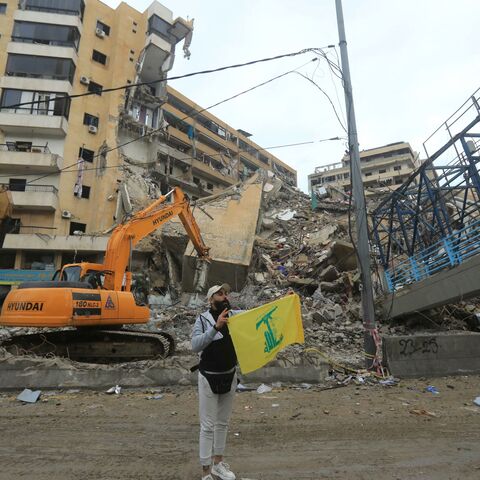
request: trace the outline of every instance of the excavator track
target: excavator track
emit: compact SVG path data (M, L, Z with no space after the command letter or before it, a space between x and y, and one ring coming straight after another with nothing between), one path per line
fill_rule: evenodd
M43 357L62 357L81 362L108 364L170 357L174 352L175 346L173 337L165 332L147 332L134 330L118 329L108 330L92 328L92 329L83 328L75 330L67 330L21 335L16 336L4 342L0 346L15 355L35 355Z

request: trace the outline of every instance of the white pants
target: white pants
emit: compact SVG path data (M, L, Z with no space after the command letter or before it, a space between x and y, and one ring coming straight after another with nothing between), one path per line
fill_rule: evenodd
M235 373L230 392L223 394L214 394L211 389L206 378L199 372L198 381L199 403L200 431L200 440L199 444L200 456L200 462L202 466L209 466L212 462L212 455L223 455L225 447L229 421L232 409L235 392L237 384L237 377Z

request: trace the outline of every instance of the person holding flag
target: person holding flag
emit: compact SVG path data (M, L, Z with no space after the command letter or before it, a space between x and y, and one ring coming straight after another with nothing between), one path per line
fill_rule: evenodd
M237 382L236 367L238 361L242 373L246 374L262 367L274 359L279 352L289 344L304 343L304 337L299 296L290 291L287 295L274 301L247 311L232 310L227 296L229 289L227 284L211 286L207 294L210 309L198 316L195 322L192 335L192 350L200 354L200 363L191 370L199 369L198 383L200 426L200 460L202 467L202 480L213 480L212 474L224 480L235 480L235 475L223 460L229 421L232 409Z
M229 318L242 311L232 310L227 296L230 287L226 284L212 286L208 291L207 298L210 308L197 317L193 329L191 342L193 351L200 354L200 362L198 366L199 371L198 382L200 429L200 442L199 446L203 480L213 480L212 473L223 480L235 480L235 475L230 469L229 465L223 460L229 421L232 409L234 396L237 384L236 370L237 358L228 327Z

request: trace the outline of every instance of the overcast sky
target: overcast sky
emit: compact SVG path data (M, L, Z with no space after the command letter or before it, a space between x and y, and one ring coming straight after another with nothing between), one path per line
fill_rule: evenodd
M480 0L343 0L343 7L360 149L367 149L398 141L408 141L424 158L422 142L480 86L480 61L479 40ZM338 46L335 0L162 0L163 4L177 16L195 19L191 60L185 60L179 47L171 76L293 52L312 47ZM291 74L215 108L211 112L235 128L241 128L253 134L251 139L263 147L317 140L345 135L327 98L311 83L300 76ZM343 91L339 80L332 76L325 61L309 62L315 56L310 54L183 80L172 81L171 85L200 105L206 107L275 76L309 63L299 70L326 91L339 112L344 116ZM299 187L307 191L307 177L317 166L340 161L346 145L339 141L328 141L299 147L272 149L272 153L297 170ZM128 4L143 12L152 0L129 0ZM326 49L330 58L336 62L334 49ZM105 0L113 8L121 2L115 0Z

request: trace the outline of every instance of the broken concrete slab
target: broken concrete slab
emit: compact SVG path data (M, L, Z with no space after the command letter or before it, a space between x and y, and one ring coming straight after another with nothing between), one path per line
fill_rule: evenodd
M207 214L199 210L195 210L195 216L206 245L210 247L210 254L212 261L208 277L208 284L229 283L234 291L239 291L245 283L252 256L254 242L262 196L262 185L258 183L244 186L239 199L223 199L210 204L205 204L201 207ZM189 242L183 260L183 276L182 285L184 291L192 291L196 256L193 246Z
M319 275L319 279L323 281L329 282L333 282L339 278L339 273L334 265L330 265L321 271Z
M348 271L353 270L357 268L357 261L354 247L351 243L341 240L336 240L330 245L331 255L330 262L336 266L340 271Z
M110 366L74 363L64 360L47 361L31 358L15 358L11 357L0 363L0 373L2 380L0 390L8 390L23 389L24 387L48 389L84 388L103 390L117 384L123 388L138 387L154 387L180 384L185 385L196 385L198 377L197 373L191 373L188 367L196 360L190 358L190 363L184 359L185 367L180 366L166 365L164 361L151 361L146 364L133 363ZM251 381L262 381L270 383L275 381L316 383L325 380L328 372L328 364L322 361L317 361L314 365L310 364L297 363L293 365L289 362L278 360L255 372L244 377Z

